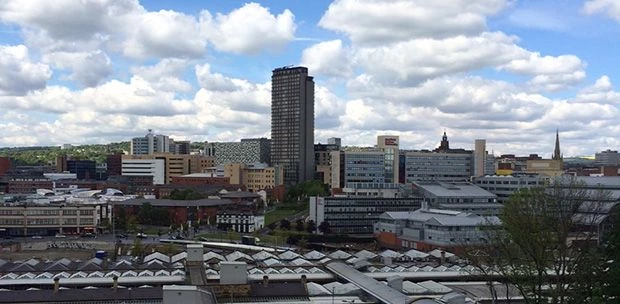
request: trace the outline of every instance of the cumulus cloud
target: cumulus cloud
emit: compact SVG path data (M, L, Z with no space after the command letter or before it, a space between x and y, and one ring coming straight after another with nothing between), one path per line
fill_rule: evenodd
M48 65L31 61L28 48L23 45L17 45L15 46L0 46L0 95L23 95L30 91L44 88L48 79L50 79L52 72Z
M507 5L507 0L487 0L479 1L457 0L448 2L417 0L413 1L397 0L368 0L364 1L348 0L338 0L331 4L320 20L319 25L327 29L345 33L355 44L381 44L417 38L436 37L446 37L458 35L477 35L486 29L486 16L495 14Z
M608 17L620 22L620 2L613 0L588 0L584 3L583 10L587 15L597 14L602 14Z
M48 63L57 68L64 69L71 71L68 79L81 83L85 87L90 87L98 85L100 83L111 74L113 70L111 61L105 52L99 51L95 51L93 52L56 52L45 55L43 60Z
M343 46L342 40L332 40L318 43L304 50L302 53L301 65L307 67L316 75L324 75L330 77L347 77L352 75L353 70L349 53Z
M170 57L181 58L192 58L201 57L205 51L206 45L206 40L202 32L198 21L195 17L169 10L163 10L156 12L148 12L137 16L134 24L129 24L125 25L128 32L128 39L124 42L123 51L126 56L137 58L147 58L151 57L162 58Z
M218 50L241 54L255 54L265 49L276 50L278 49L293 39L296 27L293 13L287 9L276 16L270 13L268 9L257 3L248 3L238 9L234 10L228 14L224 14L218 13L214 18L209 12L205 11L201 14L201 23L209 39Z
M141 66L132 68L132 72L146 80L154 87L158 90L169 92L189 92L193 89L190 83L183 79L183 74L189 66L189 62L186 60L171 58L166 58L154 65L146 66Z
M0 3L0 18L4 21L18 24L24 28L43 31L52 38L62 40L88 40L101 33L107 32L122 19L127 16L143 10L137 1L125 0L120 1L110 0L87 1L60 0L56 1L36 0L29 1L7 0Z

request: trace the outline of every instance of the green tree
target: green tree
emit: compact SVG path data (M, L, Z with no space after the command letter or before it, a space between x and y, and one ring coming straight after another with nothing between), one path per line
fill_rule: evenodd
M303 220L299 219L296 221L295 228L296 230L301 232L305 230L305 225Z
M480 247L478 255L487 260L487 266L491 266L519 290L524 297L526 303L597 303L595 287L602 282L593 277L592 272L596 271L599 259L595 250L585 250L576 245L580 243L590 243L598 238L594 216L584 215L582 208L587 207L587 212L594 212L600 207L599 203L609 199L609 193L604 191L589 191L583 185L572 178L555 180L549 187L525 189L518 192L505 204L500 218L502 222L501 230L487 230L488 246ZM591 281L586 282L577 279L578 274Z
M604 251L605 256L604 261L605 261L604 270L604 284L602 284L604 297L607 303L620 303L620 212L616 212L612 214L612 219L613 227L609 234Z
M313 220L309 220L306 226L306 231L309 233L315 233L317 226L316 228L316 224Z
M328 234L331 233L331 228L329 222L325 221L322 221L318 227L319 231L324 234Z
M286 219L282 219L281 221L280 219L280 225L279 225L281 229L290 230L291 226L291 225L290 221Z
M140 238L135 238L132 248L132 255L136 257L141 258L143 257L145 253L145 249Z

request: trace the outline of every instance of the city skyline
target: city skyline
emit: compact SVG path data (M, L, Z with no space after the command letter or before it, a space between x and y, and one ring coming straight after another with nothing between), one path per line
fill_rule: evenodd
M0 5L0 147L106 143L130 140L151 128L176 140L227 142L247 138L270 137L271 70L288 65L305 66L315 78L315 143L326 143L328 137L341 137L344 145L372 146L377 135L399 135L402 149L435 149L445 129L453 147L472 149L475 139L486 138L488 152L526 155L534 152L548 159L553 152L557 128L564 157L588 155L620 147L620 92L613 86L620 78L614 40L620 33L620 3L602 0L567 0L559 7L555 1L461 0L438 4L425 1L319 1L292 3L288 1L176 3L101 0L81 2L69 1L6 1Z

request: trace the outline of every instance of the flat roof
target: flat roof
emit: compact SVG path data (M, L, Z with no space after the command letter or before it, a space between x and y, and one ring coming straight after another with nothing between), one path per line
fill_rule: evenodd
M233 203L228 199L210 199L188 200L182 200L160 199L150 199L139 198L135 199L131 199L122 201L114 201L113 204L116 205L123 205L140 206L146 203L149 203L154 206L168 207L203 206L213 206L228 205Z

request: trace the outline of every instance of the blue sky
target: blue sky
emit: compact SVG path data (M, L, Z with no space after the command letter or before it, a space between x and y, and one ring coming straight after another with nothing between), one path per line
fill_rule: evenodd
M270 77L272 68L288 65L306 65L315 79L315 142L325 142L328 137L343 137L343 145L374 145L377 135L389 134L400 135L402 149L434 149L445 129L453 147L471 148L475 138L486 138L488 149L496 153L539 154L548 157L552 152L555 132L558 128L565 156L591 155L600 150L617 149L620 144L620 95L615 85L620 77L617 45L620 34L620 1L611 0L448 0L435 3L426 0L242 1L33 0L29 1L7 0L0 5L0 146L22 146L99 143L122 141L145 134L149 128L177 139L200 141L235 141L245 137L270 137Z

